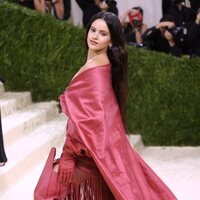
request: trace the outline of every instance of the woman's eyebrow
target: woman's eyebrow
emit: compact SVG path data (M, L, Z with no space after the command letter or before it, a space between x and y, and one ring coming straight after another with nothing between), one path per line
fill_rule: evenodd
M98 30L101 32L104 32L109 33L109 31L102 29ZM93 26L90 27L96 30L96 29L98 29Z
M104 29L100 30L100 32L103 32L108 33L108 31L106 30L102 30Z

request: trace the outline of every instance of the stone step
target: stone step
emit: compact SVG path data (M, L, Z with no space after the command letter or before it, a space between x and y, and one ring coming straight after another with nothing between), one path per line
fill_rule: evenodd
M20 199L23 200L33 200L33 196L34 190L38 181L44 166L48 155L48 152L45 156L45 158L39 163L35 166L33 168L31 171L32 172L25 175L26 176L21 177L19 181L15 184L11 188L0 195L0 199L3 200L12 200L19 196L20 194ZM57 152L56 153L56 158L59 157L62 151L62 146L56 148ZM34 177L33 175L34 173Z
M130 134L128 135L127 135L131 145L137 152L140 152L143 148L144 146L141 135L135 134Z
M200 195L199 191L200 183L200 175L199 171L200 165L200 147L144 147L143 151L140 154L143 159L149 164L159 177L163 180L176 196L180 200L199 200ZM45 159L32 169L30 173L23 177L9 190L4 193L0 194L0 200L9 200L18 199L15 197L20 197L21 200L33 200L33 192L47 157L46 155Z
M55 101L50 101L52 102L48 102L36 103L29 106L12 114L2 118L2 126L4 137L5 147L9 146L11 144L15 141L44 123L49 120L56 116L58 113L58 103Z
M176 146L168 147L164 146L160 147L158 146L156 147L150 146L148 147L144 147L141 153L142 158L146 161L153 170L164 182L174 193L178 200L200 200L200 190L199 192L200 184L200 146L193 147L191 146L184 146L180 147Z
M4 87L2 82L0 80L0 94L1 96L4 92Z
M32 103L31 97L31 93L29 92L4 92L0 97L1 115L3 117L13 113L18 110L26 107Z
M6 150L8 161L5 166L1 168L0 173L0 187L1 195L5 194L9 190L17 184L23 176L28 175L32 176L33 179L36 175L39 179L38 174L33 174L32 169L36 167L40 163L45 161L50 150L51 146L60 147L63 145L65 137L66 128L66 124L67 118L63 114L59 114L58 117L40 126L36 129L18 140L7 148ZM19 196L15 196L15 198L19 199Z
M2 200L8 200L15 199L15 197L20 195L20 198L23 200L33 200L33 195L34 189L36 185L43 168L48 155L48 152L46 152L45 158L34 167L33 168L31 171L24 176L20 178L20 180L15 184L8 190L7 190L0 196ZM140 149L139 150L143 147L142 139L140 135L132 135L132 134L128 136L128 137L132 146L136 149ZM57 148L56 157L59 157L62 151L62 145L58 145L56 146ZM24 192L24 188L26 188L26 189ZM34 173L34 177L33 175Z
M35 188L40 176L47 158L48 154L48 152L46 152L46 154L42 160L36 165L32 168L31 172L26 174L25 176L21 177L19 181L15 184L8 190L2 193L2 196L0 193L0 199L3 200L12 200L19 196L20 194L20 199L23 200L33 200L33 198L34 188ZM62 145L56 147L57 152L56 153L56 157L57 159L60 155L62 151ZM27 189L24 189L25 188Z

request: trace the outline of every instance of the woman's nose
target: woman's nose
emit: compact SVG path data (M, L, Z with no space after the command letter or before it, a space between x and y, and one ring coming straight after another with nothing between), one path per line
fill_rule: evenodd
M98 33L96 31L93 35L93 38L96 39L98 38Z

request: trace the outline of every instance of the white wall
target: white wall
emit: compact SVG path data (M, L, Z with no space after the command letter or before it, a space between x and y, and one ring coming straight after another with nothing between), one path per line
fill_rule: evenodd
M82 25L82 12L78 5L77 4L75 0L71 0L71 18L72 22L76 25Z
M119 16L123 14L126 10L136 6L140 6L144 11L144 22L150 27L154 25L159 22L159 21L162 16L162 0L115 0L117 1L117 5L119 12ZM71 16L72 22L76 25L82 25L82 12L78 6L75 0L71 0L71 7L72 5Z

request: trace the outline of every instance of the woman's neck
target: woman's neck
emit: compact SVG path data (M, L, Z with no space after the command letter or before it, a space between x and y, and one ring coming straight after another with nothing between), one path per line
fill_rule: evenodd
M87 62L91 60L94 60L99 58L106 57L107 59L107 52L106 51L102 51L96 52L88 50L87 58Z

